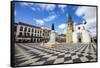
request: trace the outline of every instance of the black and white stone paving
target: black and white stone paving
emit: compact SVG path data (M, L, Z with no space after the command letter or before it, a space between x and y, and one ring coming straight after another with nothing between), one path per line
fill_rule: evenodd
M90 43L92 44L80 44L82 43L69 45L64 44L60 44L57 46L53 48L49 48L42 45L38 43L39 44L27 43L16 43L15 46L15 59L16 63L15 61L16 66L22 66L37 65L56 64L72 63L87 62L95 61L97 60L96 49L96 44Z

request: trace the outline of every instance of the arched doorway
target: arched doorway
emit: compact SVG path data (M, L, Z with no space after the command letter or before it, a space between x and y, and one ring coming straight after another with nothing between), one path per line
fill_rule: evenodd
M82 33L77 33L77 38L79 43L83 42L82 41Z

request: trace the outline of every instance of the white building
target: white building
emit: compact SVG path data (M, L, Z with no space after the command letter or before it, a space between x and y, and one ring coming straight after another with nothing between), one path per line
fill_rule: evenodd
M77 24L79 25L74 25L73 40L73 43L79 43L77 42L86 43L90 43L91 41L91 37L87 29L87 28L86 24Z
M50 32L51 30L43 28L36 26L31 25L20 22L21 23L15 23L14 25L14 29L15 41L18 42L24 42L22 43L29 42L35 42L33 43L45 42L49 41L50 37L49 34L50 36Z

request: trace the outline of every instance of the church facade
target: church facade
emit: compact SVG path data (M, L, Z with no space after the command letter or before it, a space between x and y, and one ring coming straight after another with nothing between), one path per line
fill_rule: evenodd
M66 38L66 43L90 43L91 41L91 37L86 27L86 21L82 24L78 24L76 25L74 24L71 16L69 14L67 24Z

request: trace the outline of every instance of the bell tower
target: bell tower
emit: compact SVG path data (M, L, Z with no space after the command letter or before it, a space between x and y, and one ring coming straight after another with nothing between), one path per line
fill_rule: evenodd
M72 18L69 14L68 18L67 25L66 31L67 29L66 34L66 43L72 43L73 41L72 37L73 31L73 23Z

